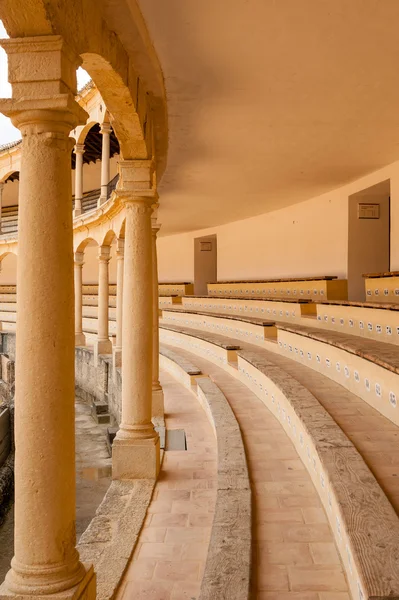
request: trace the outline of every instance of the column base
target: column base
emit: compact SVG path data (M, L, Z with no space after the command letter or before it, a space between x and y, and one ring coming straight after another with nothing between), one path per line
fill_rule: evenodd
M156 419L157 425L159 421L164 422L164 395L162 387L158 385L158 387L152 390L152 420Z
M86 346L86 339L84 334L82 333L78 334L75 334L75 346Z
M58 593L48 594L41 594L32 590L32 592L26 593L15 593L10 591L4 581L0 586L0 600L34 600L35 598L43 600L96 600L96 577L92 565L84 565L86 570L86 575L80 583L73 587Z
M115 438L112 447L112 478L117 480L144 479L156 479L160 469L160 443L159 436L157 433L151 438L147 439L137 438L121 439Z
M73 218L80 216L82 214L82 210L80 209L74 209L73 212Z

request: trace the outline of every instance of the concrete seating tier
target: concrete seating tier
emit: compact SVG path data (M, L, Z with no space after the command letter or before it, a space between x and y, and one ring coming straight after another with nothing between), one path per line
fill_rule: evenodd
M160 355L159 360L160 368L168 371L177 379L181 381L189 390L193 384L194 385L197 377L204 377L200 369L195 365L175 352L173 348L169 346L161 344L159 349Z
M399 344L399 304L367 302L332 301L317 303L317 325L325 329L333 330L379 341L383 341L392 344Z
M252 497L245 451L239 426L227 399L217 385L207 377L201 374L201 370L188 360L170 347L161 346L162 368L184 383L188 389L194 390L213 428L217 443L218 471L216 504L210 541L199 600L212 600L216 598L225 598L231 600L249 600L251 596L252 542Z
M88 295L98 296L98 285L90 284L86 284L82 285L82 292L83 296ZM110 284L109 287L109 295L114 296L116 295L116 285L114 284Z
M366 300L371 301L399 303L399 271L391 271L393 272L372 273L364 274L366 295Z
M237 351L238 372L227 363L218 365L231 372L248 386L265 404L280 422L295 446L314 483L325 509L346 573L353 598L374 599L399 598L399 519L375 478L356 449L344 433L311 393L284 370L264 358L264 350L251 350L249 344L245 344L245 349ZM184 331L182 327L180 332L162 329L161 336L170 343L204 356L204 348L196 344L201 332Z
M164 307L174 306L183 304L182 303L182 298L183 297L179 296L169 295L171 296L159 296L159 308L161 309Z
M190 346L186 349L194 348L201 355L220 364L231 364L236 365L237 361L237 351L240 347L235 340L229 338L218 334L212 334L208 332L202 332L198 330L188 330L180 326L161 323L160 326L160 340L166 344L179 347L179 342L183 336L183 347Z
M251 298L232 298L228 297L216 298L205 296L188 296L182 298L182 306L183 310L190 310L208 312L216 312L220 314L257 317L267 319L300 323L303 316L312 316L316 317L316 305L312 302L308 300L298 299L275 299L259 298L255 299Z
M311 299L315 301L325 299L342 299L347 298L347 280L341 280L334 277L327 276L323 277L279 279L275 279L260 281L228 281L208 284L208 296L237 297L271 297L284 298L301 297Z
M332 331L323 331L319 329L294 325L278 324L278 344L280 352L337 382L361 398L395 424L399 425L398 403L399 395L399 354L396 346Z
M159 296L175 296L173 295L179 296L190 295L194 293L194 284L190 282L178 282L164 283L162 282L158 284L158 290Z
M225 315L223 314L194 311L187 311L168 309L162 311L162 322L165 323L177 324L205 331L211 331L224 334L239 339L244 339L252 343L263 345L265 339L277 340L277 333L274 321L270 321L255 317Z

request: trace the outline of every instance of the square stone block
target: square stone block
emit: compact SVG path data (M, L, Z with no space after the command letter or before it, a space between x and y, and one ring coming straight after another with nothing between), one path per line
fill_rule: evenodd
M156 479L160 469L160 440L158 435L150 439L129 439L127 440L115 438L112 448L112 475L113 479L123 480L138 479Z

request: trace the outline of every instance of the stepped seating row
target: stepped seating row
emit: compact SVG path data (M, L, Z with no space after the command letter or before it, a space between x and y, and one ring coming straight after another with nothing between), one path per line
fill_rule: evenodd
M194 292L194 287L193 283L189 282L179 282L175 283L171 282L162 282L158 284L158 292L159 296L177 296L192 295Z
M160 345L160 367L171 374L196 395L206 414L215 434L217 445L217 469L216 502L208 553L200 591L199 600L211 600L215 598L228 598L232 600L249 600L251 595L252 545L252 495L244 446L239 426L226 398L218 386L210 379L192 362L168 345Z
M161 325L167 327L177 326L227 336L234 340L243 341L289 356L306 364L311 368L327 376L352 391L394 423L399 425L399 415L397 409L397 398L399 398L399 358L397 346L383 342L308 326L269 321L265 322L260 319L243 317L233 317L217 313L198 312L164 309L161 316Z
M366 295L366 301L391 302L399 302L399 271L391 271L393 272L373 273L364 274Z
M340 279L330 276L322 276L324 277L277 279L273 279L261 281L231 281L212 283L208 283L208 296L237 297L275 297L282 298L301 297L315 300L316 301L326 299L343 299L347 298L347 280Z
M399 519L377 480L356 448L311 392L273 360L274 354L247 343L240 344L240 348L235 348L235 360L231 353L235 341L226 337L181 327L161 324L161 341L173 347L177 353L180 348L213 361L218 356L218 364L248 386L261 400L280 422L293 443L311 477L323 504L345 569L353 598L382 599L399 597ZM399 461L399 449L394 446L391 450ZM384 439L376 443L377 448L384 448Z

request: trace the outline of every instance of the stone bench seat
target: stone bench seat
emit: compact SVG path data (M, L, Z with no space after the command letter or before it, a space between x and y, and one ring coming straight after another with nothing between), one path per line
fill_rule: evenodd
M323 330L312 327L306 327L288 324L278 324L278 350L284 355L309 367L342 385L366 402L394 423L399 426L399 417L397 404L399 397L399 355L397 346L352 335Z
M162 368L184 383L188 389L194 391L212 426L217 442L217 475L215 512L212 525L211 537L199 596L199 600L211 600L215 598L227 598L231 600L250 600L252 557L252 496L246 455L239 425L229 403L220 388L197 367L182 352L171 347L161 345L160 356ZM194 376L191 380L186 377L188 371Z
M390 272L373 273L363 274L365 282L366 300L369 301L377 300L380 302L384 302L399 303L399 271L392 271Z
M163 309L161 322L181 325L203 331L211 331L232 337L239 340L243 339L253 343L263 345L265 339L276 340L277 336L277 332L274 321L266 320L256 317L229 315L220 313L178 309Z
M239 316L232 315L228 315L221 313L217 313L213 312L210 314L209 312L193 310L186 310L170 308L171 309L165 309L162 313L168 313L180 315L195 315L218 318L221 318L234 321L239 321L252 324L259 325L265 327L272 327L275 325L275 321L271 320L265 320L259 317Z
M308 300L296 299L252 298L239 298L199 296L187 296L182 298L182 310L196 310L231 315L258 317L267 320L274 320L302 323L302 317L316 316L316 304Z
M159 296L169 296L174 295L181 296L193 294L194 290L194 284L191 282L160 282L158 285L158 292Z
M159 296L159 308L161 309L166 306L181 305L182 301L182 296L172 295L165 296L167 295L163 296Z
M368 302L363 302L335 301L333 302L323 302L317 304L317 326L325 329L337 331L347 334L353 335L393 344L399 345L399 304Z
M235 340L224 336L194 329L188 329L182 326L160 323L160 341L165 344L179 347L182 336L183 338L183 346L187 343L194 348L199 351L202 356L209 359L213 359L218 363L231 363L235 364L237 361L237 351L240 347Z
M399 598L399 519L378 482L353 444L312 393L297 380L266 356L274 356L269 352L246 344L237 352L238 366L238 379L247 385L259 398L279 421L290 438L309 473L325 509L347 577L353 598L373 599ZM202 347L195 347L200 333L180 328L179 333L180 339L173 340L173 331L163 330L168 343L206 358ZM234 371L229 363L219 365L229 372Z
M208 284L208 295L212 296L265 297L289 298L292 297L304 297L315 300L326 299L336 299L347 298L347 280L339 279L332 276L319 276L315 277L297 278L244 281L226 281Z

